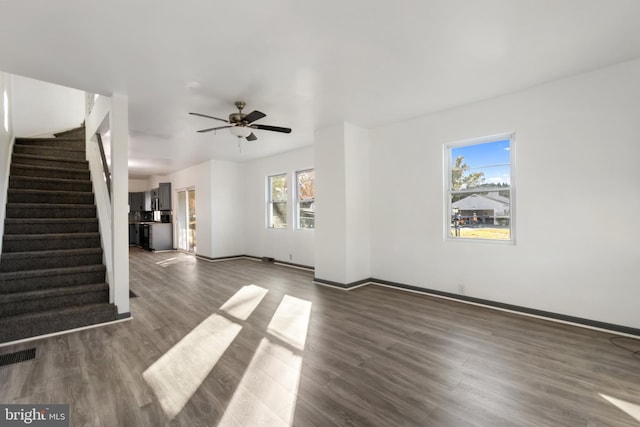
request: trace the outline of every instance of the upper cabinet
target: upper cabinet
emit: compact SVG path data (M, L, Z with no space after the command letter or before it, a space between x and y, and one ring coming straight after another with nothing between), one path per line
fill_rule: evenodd
M158 194L158 199L159 209L157 210L162 210L167 211L172 209L171 198L171 183L159 183Z
M144 211L145 205L145 192L129 192L129 208L130 212L135 212Z

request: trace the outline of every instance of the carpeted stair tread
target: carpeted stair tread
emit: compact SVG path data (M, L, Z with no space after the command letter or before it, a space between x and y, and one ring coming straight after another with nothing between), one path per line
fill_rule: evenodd
M96 265L80 266L35 270L31 270L12 272L0 272L0 285L2 281L13 280L13 279L34 278L36 277L41 278L68 274L90 272L102 272L106 271L106 267L100 263ZM0 291L2 292L6 291L0 287Z
M96 206L93 204L72 204L18 203L7 203L6 208L6 218L92 218L96 216Z
M98 264L102 262L103 258L103 252L101 247L88 247L86 248L57 249L17 252L7 252L3 253L0 259L0 272L20 271L27 270L36 270Z
M38 165L38 162L51 163L64 163L68 164L73 168L80 169L84 167L88 167L88 161L86 160L71 159L63 157L55 157L39 155L24 154L14 153L12 157L12 163L19 164L30 164ZM47 166L45 165L39 165L42 166Z
M58 239L74 239L86 237L99 237L99 232L89 232L85 233L58 233L36 234L5 234L4 238L5 241L14 240L41 240L53 238Z
M44 289L33 291L6 293L0 293L0 304L19 303L21 302L47 298L73 295L82 293L86 293L100 291L109 291L109 286L105 283L98 283L96 284L87 284Z
M101 247L100 233L98 231L84 233L78 232L56 233L30 234L5 234L3 241L3 252L8 253L38 251L89 248L96 248Z
M12 162L11 167L13 169L26 169L30 172L39 171L64 172L67 171L74 172L80 174L80 173L87 174L87 178L89 173L88 166L86 164L83 166L75 168L63 167L52 166L34 165L15 163ZM36 177L40 175L25 175ZM18 176L26 176L24 175L15 175Z
M115 305L107 303L100 303L98 304L88 304L57 309L0 318L0 342L5 342L17 340L28 337L47 334L60 331L113 321L117 319L117 311Z
M54 190L59 191L75 191L92 192L92 182L88 179L76 179L54 178L27 176L12 176L9 177L9 188L14 189Z
M18 258L29 257L33 259L50 257L55 256L75 256L85 254L89 254L102 253L102 248L76 248L74 249L46 250L42 251L31 251L19 252L3 253L1 257L0 266L2 261Z
M54 231L61 233L90 232L88 233L98 232L99 228L99 224L97 218L91 218L5 218L5 234L35 234L50 233Z
M57 155L43 154L49 152L57 152L60 154L66 153L72 155L79 153L83 155L80 159L84 159L85 149L77 146L59 144L54 146L50 145L39 145L36 143L29 144L14 144L14 154L27 154L44 156L55 157L60 157ZM39 150L43 153L37 153ZM33 153L33 150L37 152Z
M29 189L19 189L9 188L7 192L7 199L8 203L27 203L52 204L94 204L94 199L93 192L79 191L55 190Z

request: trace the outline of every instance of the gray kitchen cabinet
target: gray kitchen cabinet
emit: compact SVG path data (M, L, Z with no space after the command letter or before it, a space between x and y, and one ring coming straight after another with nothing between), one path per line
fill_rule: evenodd
M144 196L144 192L129 192L129 208L130 212L135 212L144 211L144 202L145 204Z
M171 183L160 183L158 188L159 210L167 211L172 209L171 198Z
M147 211L151 211L152 209L152 205L151 200L152 200L150 191L146 191L145 193L144 191L144 210Z

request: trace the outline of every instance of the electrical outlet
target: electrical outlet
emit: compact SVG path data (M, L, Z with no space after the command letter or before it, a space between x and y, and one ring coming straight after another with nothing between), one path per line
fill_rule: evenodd
M466 291L465 290L465 286L463 284L459 284L458 287L458 293L462 295L464 295Z
M292 254L289 254L289 260L292 260L293 257Z

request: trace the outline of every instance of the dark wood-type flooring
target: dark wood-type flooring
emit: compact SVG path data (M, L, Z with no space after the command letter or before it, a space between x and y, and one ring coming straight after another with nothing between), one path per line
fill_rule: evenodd
M211 263L177 252L153 253L131 248L130 287L139 297L130 299L133 320L2 348L0 354L36 346L37 359L0 368L0 403L70 403L72 426L282 426L640 426L640 378L639 341L604 333L377 286L366 286L348 292L315 285L309 272L245 259Z

